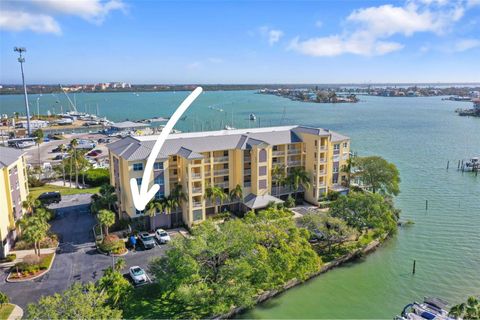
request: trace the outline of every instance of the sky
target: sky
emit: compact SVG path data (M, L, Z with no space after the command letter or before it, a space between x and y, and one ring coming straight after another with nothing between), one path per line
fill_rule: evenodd
M0 84L21 84L20 67L13 46L27 47L25 67L26 82L30 84L66 84L123 81L135 84L179 84L192 83L215 84L279 83L425 83L480 82L480 0L337 1L234 1L72 0L0 0Z

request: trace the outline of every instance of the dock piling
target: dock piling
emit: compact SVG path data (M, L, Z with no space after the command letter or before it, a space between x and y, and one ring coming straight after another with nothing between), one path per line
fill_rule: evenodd
M425 210L428 210L428 200L426 200L425 203Z
M449 161L448 159L447 164L446 170L450 169L449 168Z
M414 275L416 271L416 260L413 260L413 265L412 274Z

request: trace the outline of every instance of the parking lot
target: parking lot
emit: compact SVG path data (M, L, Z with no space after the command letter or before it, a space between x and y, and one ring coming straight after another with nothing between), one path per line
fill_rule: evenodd
M83 282L96 281L101 277L105 269L114 264L116 258L98 253L95 247L92 229L96 222L95 218L90 212L89 208L91 194L64 196L60 203L50 206L56 209L57 214L55 219L51 221L51 230L60 236L60 244L51 270L44 276L34 280L20 283L7 283L5 280L8 274L8 268L0 271L0 290L8 295L11 302L17 304L23 308L30 302L35 302L43 295L48 295L65 290L75 281ZM162 256L165 252L167 245L157 245L153 249L145 250L129 251L127 255L123 257L126 261L126 268L121 272L128 274L128 268L135 265L141 267L148 273L148 263L152 258ZM171 234L172 238L180 234Z

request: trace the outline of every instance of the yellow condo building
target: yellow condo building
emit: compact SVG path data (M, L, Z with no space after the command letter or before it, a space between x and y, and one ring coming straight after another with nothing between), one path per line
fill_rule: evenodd
M24 152L13 148L0 147L0 236L1 240L0 251L0 257L3 258L6 256L13 245L16 238L15 222L23 216L22 202L27 198L29 190L26 169L26 162L24 156Z
M280 202L292 193L300 192L308 203L317 204L320 198L331 190L341 191L345 189L341 186L346 177L340 170L350 156L350 138L326 129L299 126L272 127L172 134L167 139L155 163L150 185L157 183L161 187L155 197L159 199L168 195L179 184L187 197L186 201L182 201L181 211L170 215L160 214L155 217L152 228L160 226L169 227L183 223L189 227L206 219L209 215L214 213L216 204L205 197L205 190L210 186L219 186L227 194L238 185L242 187L243 199L225 201L224 205L233 205L244 210L259 209L266 207L271 201ZM115 187L118 198L117 206L122 218L136 218L145 214L136 210L133 204L130 189L130 179L135 178L140 185L147 158L158 136L137 136L124 138L108 145L111 168L111 184ZM307 190L294 190L277 182L278 176L287 176L294 167L302 167L309 175L311 187Z

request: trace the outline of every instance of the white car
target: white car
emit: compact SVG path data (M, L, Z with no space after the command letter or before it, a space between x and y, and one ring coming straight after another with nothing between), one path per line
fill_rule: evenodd
M135 284L145 283L147 281L147 277L145 271L141 268L138 266L132 266L131 268L130 266L129 273L130 275Z
M165 230L161 229L157 229L155 232L155 236L159 242L163 244L171 241L171 239L169 235Z

